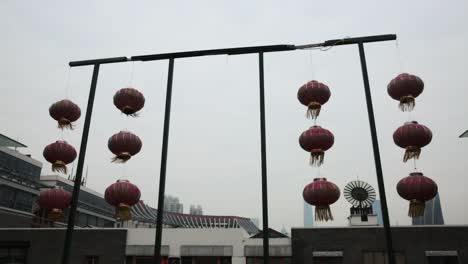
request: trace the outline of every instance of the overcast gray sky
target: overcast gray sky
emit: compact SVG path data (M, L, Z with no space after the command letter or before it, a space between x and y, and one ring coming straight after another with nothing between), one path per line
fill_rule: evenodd
M1 58L0 67L1 92L0 132L19 140L29 146L28 152L44 163L43 174L50 174L50 166L42 157L43 147L63 136L47 113L49 105L67 96L81 106L83 114L74 131L62 134L78 151L91 76L91 67L73 68L70 73L70 83L67 90L68 61L76 60L202 49L256 45L313 43L336 38L394 33L398 34L398 45L394 42L368 44L366 50L387 194L392 224L410 224L407 212L408 203L399 197L395 188L397 181L412 171L412 163L402 164L403 150L393 145L392 132L410 117L428 126L434 134L432 143L423 149L418 168L438 183L444 213L447 224L468 224L466 200L468 141L457 137L468 128L466 103L468 76L466 1L334 1L77 1L25 1L1 0L0 5ZM346 46L324 51L299 51L269 54L265 56L267 142L270 222L273 228L302 226L302 188L316 176L327 177L342 189L347 182L359 178L377 187L357 46ZM206 214L235 215L261 218L261 172L259 140L258 69L257 55L208 57L176 60L175 67L166 192L179 197L187 210L190 203L201 204ZM145 202L155 207L157 198L167 69L167 61L134 63L134 78L130 83L145 94L146 104L139 118L127 120L112 105L112 96L120 88L129 85L132 63L106 65L101 67L86 160L89 170L88 186L102 193L108 185L124 175L140 187ZM333 96L323 109L318 123L335 133L335 145L327 153L320 172L308 165L308 154L298 146L297 138L312 122L305 118L305 108L295 99L298 87L313 77L329 85ZM401 71L420 75L426 86L411 117L397 109L397 103L387 95L386 84ZM110 163L111 154L107 148L107 140L112 134L126 128L139 135L143 142L143 150L124 167ZM342 196L332 208L336 221L322 225L346 225L350 206Z

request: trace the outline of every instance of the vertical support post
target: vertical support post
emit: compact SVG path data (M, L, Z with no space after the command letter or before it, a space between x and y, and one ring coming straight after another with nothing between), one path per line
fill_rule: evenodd
M262 177L262 211L263 233L263 264L269 264L269 236L268 213L267 184L267 170L266 147L265 117L264 75L264 59L263 52L259 52L259 77L260 99L260 119L261 141L261 155Z
M367 106L373 149L379 192L381 203L383 220L386 240L387 253L389 264L395 264L394 254L393 253L392 236L390 228L390 223L387 203L382 169L376 128L373 108L371 95L364 49L364 46L362 42L358 43L360 59L364 85Z
M67 227L62 255L62 264L68 264L70 257L70 251L73 233L74 229L75 219L76 212L79 199L84 163L91 120L98 77L99 72L100 64L94 64L93 72L89 95L88 100L87 107L81 141L79 153L78 162L71 203L68 220Z
M171 108L172 86L173 80L174 58L170 58L169 61L168 76L166 96L163 135L162 152L161 156L160 175L159 187L158 200L157 210L156 229L155 241L154 256L154 263L159 264L161 257L162 224L163 220L163 214L165 190L166 172L167 158L168 146L169 134L170 118Z

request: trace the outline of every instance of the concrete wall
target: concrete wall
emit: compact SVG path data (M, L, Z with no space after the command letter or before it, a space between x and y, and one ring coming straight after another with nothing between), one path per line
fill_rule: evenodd
M8 208L6 208L2 207L1 209L0 207L0 228L6 228L31 227L32 225L32 220L33 214Z
M314 252L343 251L343 264L363 263L363 251L385 251L385 242L384 231L382 227L357 227L355 228L326 228L292 229L292 252L294 264L309 264L313 263L312 258ZM406 227L392 227L393 245L394 251L400 252L405 256L407 264L426 264L426 258L425 251L457 251L460 263L468 263L468 226L410 226Z
M85 260L86 256L99 256L99 264L123 264L125 260L125 251L126 235L127 231L124 229L76 229L73 236L73 241L71 249L71 253L70 264L83 264ZM28 264L60 263L65 235L65 229L49 228L34 229L12 228L6 229L0 227L0 244L7 245L17 242L25 242L29 243L28 254Z
M169 228L163 230L162 245L168 247L169 257L192 256L232 256L232 264L245 264L245 252L247 252L252 256L260 256L263 254L262 247L262 239L250 239L248 234L241 229L205 228L207 229L183 229ZM155 229L138 228L134 229L128 229L127 244L127 255L136 248L139 248L141 254L149 256L153 254L153 250L155 234ZM289 238L274 238L270 240L270 250L280 255L286 255L291 252ZM142 248L147 248L146 252Z

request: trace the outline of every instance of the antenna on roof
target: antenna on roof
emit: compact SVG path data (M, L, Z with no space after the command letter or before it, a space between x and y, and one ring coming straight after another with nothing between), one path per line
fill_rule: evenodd
M85 176L82 181L81 184L81 186L85 186L86 184L87 179L88 175L88 172L89 166L86 167L86 172Z
M75 162L73 162L72 165L72 169L69 176L68 175L68 180L72 180L73 178L73 182L74 181L73 177L74 178L73 174L74 172L74 166Z

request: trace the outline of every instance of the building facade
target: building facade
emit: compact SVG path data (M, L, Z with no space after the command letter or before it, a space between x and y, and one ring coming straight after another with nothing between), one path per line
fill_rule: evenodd
M303 264L307 263L318 264L328 263L335 264L385 264L385 244L384 229L380 227L354 227L350 228L318 228L308 229L300 228L292 229L292 259L294 264ZM405 227L392 227L393 243L397 264L461 264L468 263L468 226L407 226Z
M427 202L426 202L424 215L420 217L413 218L412 220L412 224L415 225L443 225L444 223L444 219L442 211L442 209L440 201L440 194L437 194L433 199Z
M179 198L177 197L166 195L164 199L164 211L167 212L179 213L183 213L183 204L179 202Z
M375 200L372 204L373 211L377 218L377 224L381 226L383 226L383 222L382 213L381 204L380 200Z
M9 147L0 147L0 206L26 212L31 212L34 201L39 192L41 185L39 180L41 172L42 166L40 162Z
M201 206L202 205L191 205L190 207L189 214L194 215L203 215L203 210Z
M303 221L304 227L308 228L313 227L313 220L314 222L313 215L313 207L304 201L303 202Z

